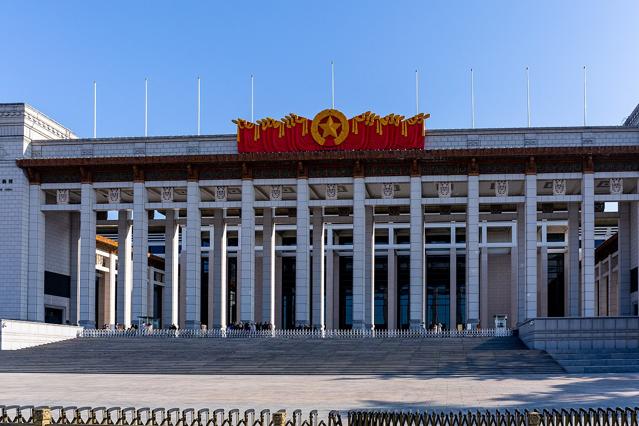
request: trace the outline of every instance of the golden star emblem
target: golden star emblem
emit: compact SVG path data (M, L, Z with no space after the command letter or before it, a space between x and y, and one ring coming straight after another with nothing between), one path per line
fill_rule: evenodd
M334 122L332 116L329 116L325 123L320 123L319 125L323 131L322 135L324 138L328 136L332 136L333 138L337 138L338 134L337 130L338 130L341 125L342 124L338 122Z

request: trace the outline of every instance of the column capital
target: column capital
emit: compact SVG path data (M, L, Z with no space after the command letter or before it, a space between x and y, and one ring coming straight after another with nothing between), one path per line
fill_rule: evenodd
M478 176L479 174L479 166L477 162L476 158L472 158L468 164L468 175L471 176Z
M419 161L418 159L412 159L411 164L410 173L411 177L420 177L421 173Z
M532 175L537 174L537 168L535 158L534 156L530 156L526 164L526 166L525 173L528 175Z
M187 164L186 168L187 174L187 181L198 181L199 179L199 169L191 164Z
M307 179L308 177L308 169L304 162L298 160L297 165L297 178L300 179Z
M583 173L594 173L594 164L592 155L588 155L587 157L583 159L582 168Z
M26 169L28 179L30 184L35 185L39 185L41 182L41 178L40 174L38 170L30 167Z
M80 167L81 183L85 184L89 184L93 183L93 181L92 170L89 169L85 167Z
M249 165L245 162L244 161L241 165L241 178L244 180L251 180L252 178L252 170Z
M139 183L143 183L145 179L144 172L144 171L140 166L134 165L133 168L133 178L134 182Z
M356 160L354 164L353 171L353 177L358 178L363 178L365 174L364 172L364 168L362 163L360 160Z

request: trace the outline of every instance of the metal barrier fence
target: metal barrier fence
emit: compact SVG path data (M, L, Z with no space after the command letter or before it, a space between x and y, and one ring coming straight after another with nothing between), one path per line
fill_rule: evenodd
M630 408L586 409L558 409L534 411L527 410L436 412L354 411L348 412L345 424L339 411L331 411L326 418L319 418L317 411L312 411L305 417L300 410L295 410L289 418L284 410L272 413L268 410L263 410L258 413L253 409L242 412L238 410L180 409L149 408L61 407L0 406L0 425L7 426L93 425L142 426L638 426L639 407Z
M171 330L167 329L133 330L85 329L81 332L80 338L135 338L139 337L158 338L300 338L323 339L349 339L372 338L451 338L474 337L507 337L513 334L511 329L479 329L458 331L454 330L433 331L429 330L350 330L279 329L275 330L214 329L208 330L193 329Z

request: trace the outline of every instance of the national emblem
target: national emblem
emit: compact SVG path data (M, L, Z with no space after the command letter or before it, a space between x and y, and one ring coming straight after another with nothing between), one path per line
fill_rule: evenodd
M314 140L316 142L320 145L324 146L327 141L327 138L331 138L333 142L332 145L336 146L344 142L349 132L349 123L344 114L337 110L333 109L326 109L317 114L312 121L311 128L311 133Z

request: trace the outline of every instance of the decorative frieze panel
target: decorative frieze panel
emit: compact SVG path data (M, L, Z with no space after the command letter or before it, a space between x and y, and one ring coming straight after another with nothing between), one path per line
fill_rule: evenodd
M228 191L226 186L216 186L215 191L215 201L219 202L223 202L227 201L227 195Z
M452 183L450 182L439 182L436 184L437 188L438 197L441 198L450 198L452 195L453 188L452 187Z
M554 178L552 187L553 191L553 195L556 196L566 195L566 180L564 179L555 179Z
M281 201L282 199L282 194L283 190L282 185L272 185L270 188L270 200L273 201Z
M121 201L121 189L119 188L109 188L107 192L107 202L110 204L120 203Z
M162 187L160 192L161 198L161 202L173 202L174 198L174 188L172 187Z
M611 195L618 195L623 194L623 178L610 178L609 185L609 190Z
M382 184L382 198L385 199L393 199L395 195L395 185L391 183L386 183Z
M96 266L105 267L107 267L106 260L106 259L103 255L99 254L96 254Z
M325 197L328 200L336 200L338 197L338 191L337 184L326 184Z
M69 190L67 189L58 189L56 192L56 203L59 204L69 204Z
M509 188L508 181L504 180L502 180L494 182L495 196L498 197L506 197L508 196Z

